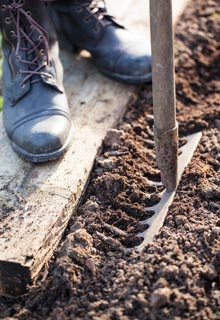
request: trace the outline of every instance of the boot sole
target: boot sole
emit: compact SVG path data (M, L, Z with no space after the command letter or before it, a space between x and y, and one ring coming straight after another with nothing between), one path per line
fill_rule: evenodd
M111 79L125 84L136 85L141 84L148 83L152 82L152 74L150 73L146 74L148 75L138 76L128 76L120 74L108 72L108 71L98 68L99 71L105 76Z
M24 160L35 163L39 163L51 161L56 160L60 158L66 153L70 146L73 138L73 129L72 129L66 142L65 145L61 146L63 147L59 149L50 153L40 154L33 154L26 151L20 147L15 143L11 140L10 139L10 143L13 149L19 156L21 158Z

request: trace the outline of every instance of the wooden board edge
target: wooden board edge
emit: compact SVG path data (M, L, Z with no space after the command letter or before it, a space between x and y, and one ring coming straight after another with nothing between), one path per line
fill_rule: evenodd
M71 196L65 206L61 211L59 217L48 234L37 254L35 257L28 257L24 264L18 263L15 261L6 261L0 260L0 296L15 297L25 294L27 291L28 286L32 285L37 278L42 268L45 264L52 256L59 243L68 224L71 218L74 218L77 214L77 210L84 197L90 179L90 175L94 165L95 159L94 157L89 170L82 186L80 181L79 183L76 192ZM132 90L130 98L128 100L120 110L111 128L115 128L121 120L126 110L128 105L132 103L137 92L137 87L132 86L130 90ZM96 156L102 151L104 137L97 149Z

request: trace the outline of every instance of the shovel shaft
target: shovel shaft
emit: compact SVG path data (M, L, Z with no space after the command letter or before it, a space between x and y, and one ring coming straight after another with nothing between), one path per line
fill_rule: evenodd
M152 59L152 71L153 93L154 124L155 144L157 163L161 173L162 181L168 191L172 191L176 188L177 182L178 145L178 133L176 119L175 83L174 68L173 37L172 8L172 0L150 0L150 11L151 33Z
M155 125L157 129L166 131L171 130L176 126L175 88L174 69L173 37L172 14L172 0L150 0L150 11L151 33L152 59L153 96L154 106L154 117Z

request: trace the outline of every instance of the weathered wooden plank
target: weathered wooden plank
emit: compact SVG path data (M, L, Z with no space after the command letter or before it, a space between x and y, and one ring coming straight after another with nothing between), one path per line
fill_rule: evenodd
M127 87L112 82L99 75L89 61L78 62L76 66L71 66L72 55L63 54L64 64L69 66L65 81L70 103L75 130L75 137L71 148L62 160L56 162L38 165L34 165L24 162L17 157L9 147L5 134L0 141L0 149L4 151L0 160L0 174L1 178L0 197L1 206L0 239L0 260L5 263L0 263L0 281L6 281L0 285L1 291L7 290L9 294L21 289L20 278L29 282L28 276L35 277L44 262L52 253L73 211L76 207L81 194L86 184L95 157L107 130L114 125L122 112L129 97L132 93L133 89L128 93ZM13 287L11 287L12 281L10 272L8 275L8 267L13 271Z
M1 152L0 163L0 295L15 295L24 292L26 286L38 273L42 266L52 254L71 216L76 210L81 195L86 185L96 155L101 145L107 130L115 125L124 110L127 103L135 91L135 87L119 84L105 78L99 74L92 64L89 59L81 57L74 58L72 54L62 53L62 58L65 70L65 85L69 100L75 131L74 141L70 149L63 159L52 163L33 165L18 158L9 145L2 123L2 118L0 118L0 148ZM122 19L139 30L148 30L149 25L147 11L148 5L145 0L126 0L119 2L115 0L107 0L111 10ZM181 0L181 6L185 2Z

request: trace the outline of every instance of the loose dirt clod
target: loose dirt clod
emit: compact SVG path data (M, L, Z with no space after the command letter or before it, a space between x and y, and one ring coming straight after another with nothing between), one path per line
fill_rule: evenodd
M170 301L171 291L169 288L160 288L156 290L152 293L151 300L151 306L154 308L156 308L164 306Z
M108 131L104 140L104 143L106 147L118 146L120 143L120 142L125 135L124 131L122 130L112 129Z

